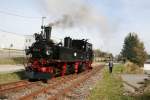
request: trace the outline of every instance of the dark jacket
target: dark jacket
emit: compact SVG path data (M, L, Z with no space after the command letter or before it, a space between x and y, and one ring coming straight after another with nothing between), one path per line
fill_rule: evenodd
M109 67L113 67L113 62L111 60L109 63Z

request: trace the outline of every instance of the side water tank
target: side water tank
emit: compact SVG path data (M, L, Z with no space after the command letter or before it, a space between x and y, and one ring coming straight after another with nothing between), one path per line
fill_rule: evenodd
M71 48L72 46L72 39L69 37L65 37L64 40L64 47Z

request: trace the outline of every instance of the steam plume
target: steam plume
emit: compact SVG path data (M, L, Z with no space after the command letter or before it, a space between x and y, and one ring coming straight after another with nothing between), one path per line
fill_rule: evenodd
M98 11L94 11L96 10L90 6L91 5L85 2L87 1L83 0L44 0L44 5L48 13L53 16L57 18L54 19L56 20L50 21L52 23L48 23L52 26L55 26L64 28L71 27L84 27L88 29L91 28L91 29L97 27L95 28L99 28L104 34L105 31L105 33L109 31L109 26L107 22L107 18Z

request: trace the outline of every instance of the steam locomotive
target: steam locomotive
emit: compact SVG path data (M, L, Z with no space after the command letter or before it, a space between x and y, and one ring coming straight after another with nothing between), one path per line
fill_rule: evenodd
M61 43L54 43L52 39L51 38L51 33L52 27L50 26L43 26L40 34L35 33L35 41L26 51L26 55L28 55L28 62L26 67L25 70L27 77L31 80L36 79L45 80L45 81L53 77L58 76L63 76L69 74L75 73L79 73L85 70L92 69L91 65L92 63L93 55L92 48L92 44L90 43L88 43L88 41L84 39L78 40L80 39L73 39L69 37L65 37L64 39L64 43L60 42Z

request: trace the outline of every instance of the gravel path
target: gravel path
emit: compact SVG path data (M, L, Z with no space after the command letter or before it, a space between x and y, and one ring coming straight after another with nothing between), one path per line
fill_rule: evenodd
M74 89L73 90L71 93L66 94L64 100L87 100L87 99L90 94L90 90L91 90L95 87L97 82L101 80L102 76L102 74L100 70L99 72L92 76L78 87Z

